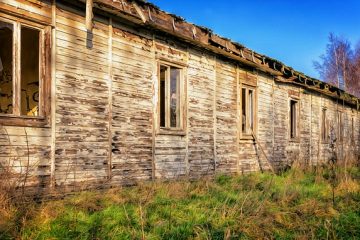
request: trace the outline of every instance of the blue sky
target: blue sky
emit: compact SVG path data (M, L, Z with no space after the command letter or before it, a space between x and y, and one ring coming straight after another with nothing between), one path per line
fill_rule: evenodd
M360 0L272 0L268 1L262 0L225 0L221 1L213 0L148 0L164 10L184 17L187 21L208 27L218 34L243 44L247 47L261 53L277 59L292 67L309 75L318 78L318 74L313 67L313 61L318 60L320 55L324 53L328 36L330 32L343 36L355 44L360 40Z

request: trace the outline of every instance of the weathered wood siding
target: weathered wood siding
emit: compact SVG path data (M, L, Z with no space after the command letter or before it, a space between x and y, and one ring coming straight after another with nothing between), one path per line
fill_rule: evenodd
M213 174L215 170L214 145L214 99L215 95L216 63L214 56L208 55L192 49L189 49L188 82L188 95L189 99L188 106L188 116L189 126L188 156L190 175L192 177L196 177Z
M314 165L327 162L331 156L330 141L324 142L321 139L322 126L321 125L322 109L326 108L328 131L329 136L332 131L335 135L334 137L339 139L338 132L339 127L337 117L338 112L342 112L343 141L336 140L336 151L339 161L357 161L358 151L358 131L356 127L359 123L358 113L353 109L317 93L307 91L301 88L281 83L277 83L265 76L260 76L258 84L258 129L257 133L259 141L270 161L277 168L292 164L295 162L302 165ZM290 118L290 99L297 99L300 107L299 116L299 139L291 140L289 132ZM351 140L352 133L354 130L354 141ZM354 127L352 127L352 119L354 119Z
M112 129L112 175L115 182L128 184L138 180L149 180L152 176L152 155L153 107L152 103L153 91L152 87L153 67L154 57L152 51L152 39L141 37L129 32L114 28L113 33L113 46L112 51L113 64L112 70L113 74L112 79L112 117L111 121Z
M16 16L30 18L39 22L46 24L51 24L52 20L51 7L51 0L20 0L22 1L16 0L2 0L0 3L0 8L4 10L6 12L10 12Z
M266 75L260 74L258 76L258 86L257 93L258 91L257 106L258 117L257 134L260 144L264 151L263 154L260 148L259 154L259 158L265 169L268 168L266 160L267 156L268 160L274 164L276 163L274 154L275 150L275 134L274 136L275 127L274 96L274 80Z
M34 193L39 194L46 188L50 186L50 170L51 166L50 153L51 146L50 145L51 133L49 129L44 129L25 127L0 126L0 165L3 169L2 181L5 181L11 178L18 180L13 186L27 186L31 188Z
M301 99L299 107L300 109L299 115L300 113L299 124L299 149L300 153L299 155L299 159L301 159L301 163L304 165L309 165L311 162L311 157L310 159L311 154L310 150L312 142L311 135L311 122L312 118L311 113L311 95L310 95L306 93L301 93L300 96Z
M216 63L216 93L215 112L216 116L215 121L216 121L215 125L216 131L215 130L216 142L215 149L216 171L219 173L238 173L238 141L237 96L237 70L236 65L219 59Z
M5 0L0 3L0 8L17 16L26 15L46 25L52 24L52 16L56 16L55 26L55 73L53 85L54 93L54 113L51 117L56 122L42 128L0 126L0 160L2 165L8 164L14 173L23 173L29 166L28 185L48 187L53 178L56 187L80 187L131 184L143 180L185 177L195 178L220 173L245 173L269 168L268 161L277 169L296 162L306 165L326 162L331 156L330 144L321 140L321 117L323 108L327 108L327 123L329 131L338 134L338 111L342 112L343 142L337 141L336 151L340 161L358 160L360 145L360 123L359 112L338 101L313 91L279 81L267 74L244 67L215 54L178 40L174 37L129 25L121 19L95 16L93 33L86 32L85 11L58 4L55 15L51 15L51 4L47 1L27 1ZM157 106L158 100L158 64L159 60L182 65L184 70L183 95L184 132L180 134L164 134L159 132ZM240 137L240 93L242 84L249 84L256 88L256 133L257 139ZM299 110L299 139L290 140L289 124L290 98L298 99Z
M75 184L79 182L102 182L107 179L108 159L108 141L109 127L108 116L109 112L108 95L109 74L108 69L108 27L104 24L95 22L92 41L86 32L84 15L73 13L58 7L56 14L56 100L56 106L55 177L56 184Z

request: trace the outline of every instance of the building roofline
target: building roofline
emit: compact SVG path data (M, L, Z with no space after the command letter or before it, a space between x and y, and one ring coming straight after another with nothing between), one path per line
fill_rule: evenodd
M331 84L316 79L294 69L275 59L256 52L248 48L241 44L215 34L212 30L192 23L186 22L184 18L165 12L155 5L143 0L93 0L94 7L101 10L126 19L137 24L164 32L174 36L194 45L202 47L215 53L226 57L274 76L275 81L284 82L294 84L323 94L342 101L355 107L359 110L360 99ZM84 3L87 0L77 0Z

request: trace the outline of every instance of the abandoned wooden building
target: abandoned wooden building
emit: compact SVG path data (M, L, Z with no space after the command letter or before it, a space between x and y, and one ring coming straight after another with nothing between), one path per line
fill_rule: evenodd
M335 151L339 160L350 161L359 158L359 99L333 86L305 75L278 61L215 34L210 30L187 22L182 18L165 12L153 5L139 0L55 0L0 0L0 151L1 171L8 171L15 176L25 175L26 185L43 189L83 187L88 183L92 186L131 184L137 181L186 177L193 178L221 173L238 174L272 168L277 169L295 162L306 165L315 165L327 161Z

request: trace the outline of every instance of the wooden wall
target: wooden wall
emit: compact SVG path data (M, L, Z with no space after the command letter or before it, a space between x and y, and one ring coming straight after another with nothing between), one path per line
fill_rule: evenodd
M112 114L111 123L112 129L111 134L112 156L112 174L114 182L128 184L138 180L149 180L152 176L152 128L153 124L152 99L153 94L152 85L153 66L152 39L141 37L114 27L113 33L112 50Z
M55 160L55 180L57 185L82 183L88 181L95 181L104 182L107 178L109 148L108 147L109 123L108 117L109 111L108 95L109 91L108 52L108 29L107 25L96 22L93 32L93 37L91 41L91 48L88 47L90 39L86 31L84 17L59 8L56 12L56 100Z
M248 69L201 49L182 43L171 37L130 26L116 18L96 19L92 35L86 32L84 10L75 10L59 4L51 16L50 4L33 0L29 1L6 0L0 7L12 12L16 7L23 11L34 11L42 21L51 23L51 17L55 16L55 63L53 87L53 104L52 127L30 128L3 126L0 130L1 162L10 161L17 173L28 163L27 155L35 167L31 174L31 184L49 186L51 177L59 188L70 187L74 189L98 186L132 184L143 180L187 177L194 178L221 173L245 173L269 168L267 160L276 168L291 164L295 161L305 164L318 164L330 158L329 144L321 143L320 117L323 106L328 109L328 123L337 129L337 111L343 111L344 140L337 148L339 158L357 158L359 152L360 130L360 119L357 111L315 92L310 92L295 86L275 81L272 76ZM162 134L158 132L157 120L158 84L157 71L159 59L184 65L184 134ZM259 140L239 138L239 117L240 99L239 95L241 84L256 83L257 121L256 134ZM289 98L296 94L300 105L299 123L300 137L298 141L289 141ZM352 131L352 118L354 118L354 142L349 137ZM44 4L44 8L36 7L35 3Z
M215 110L215 124L216 128L215 135L215 151L216 171L219 173L237 173L239 168L238 163L238 153L239 149L238 142L238 124L237 126L238 119L237 108L238 104L237 91L238 83L237 85L238 74L236 65L218 59L216 63L216 86L215 94L216 94L214 106Z
M189 52L188 79L188 95L189 99L188 104L188 135L188 156L190 176L195 177L213 174L215 170L214 147L214 124L215 116L214 107L215 96L216 62L214 57L192 49Z

